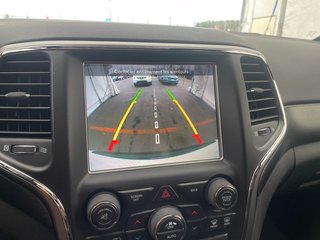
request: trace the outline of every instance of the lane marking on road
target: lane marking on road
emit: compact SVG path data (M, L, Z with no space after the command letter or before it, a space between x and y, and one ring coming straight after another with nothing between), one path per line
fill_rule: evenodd
M121 129L130 112L133 107L137 102L139 98L142 93L142 89L140 88L137 92L130 104L125 113L120 121L120 122L117 128L110 144L109 145L109 149L108 147L109 152L112 152L114 148L114 145L119 144L119 140L117 139Z
M155 129L157 132L159 128L159 124L157 120L156 119L158 118L157 107L156 93L156 89L154 87L154 97L153 95L154 101L154 111L155 125ZM155 135L155 142L156 144L160 144L160 135L161 134L157 133Z
M189 125L192 130L194 134L193 135L194 138L197 139L198 143L201 144L203 143L201 138L198 132L193 123L189 117L186 112L180 104L179 102L171 91L167 88L166 87L166 91L167 93L182 113L189 124Z
M132 135L150 134L155 134L157 133L164 134L176 131L180 128L176 127L171 127L169 128L159 128L158 130L152 129L122 129L120 130L120 134ZM88 127L90 131L96 131L106 133L115 133L116 129L114 128L103 127L92 125ZM210 124L216 121L216 119L215 118L211 118L200 122L195 123L195 126L205 126Z
M160 135L159 134L155 134L155 140L156 144L160 144Z

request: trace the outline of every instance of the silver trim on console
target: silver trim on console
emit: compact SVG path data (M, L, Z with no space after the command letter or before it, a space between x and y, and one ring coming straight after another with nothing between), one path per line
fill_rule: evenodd
M249 185L248 192L248 196L247 200L245 222L243 234L242 239L247 239L248 228L253 228L254 222L253 225L248 224L251 214L255 215L256 209L256 201L252 201L258 197L254 195L259 186L260 178L262 175L263 171L267 166L273 155L277 150L282 142L285 136L287 129L287 121L282 100L276 83L274 79L272 79L273 85L278 98L280 108L281 112L280 120L282 120L282 127L281 131L271 146L267 151L260 161L258 165L255 169L252 175ZM262 57L266 64L270 73L271 73L268 65L264 57Z
M52 219L55 230L56 235L59 240L72 240L72 235L70 227L66 213L64 208L62 204L56 195L47 187L43 184L28 175L0 160L0 174L2 170L3 171L17 179L24 181L28 186L26 187L31 187L38 193L49 209Z
M8 54L23 52L42 50L92 50L111 49L144 49L175 50L204 51L249 55L259 57L268 65L264 56L259 52L255 50L247 48L234 46L227 46L203 44L188 44L166 43L127 42L97 41L39 41L35 42L19 43L5 46L0 49L0 58ZM29 176L5 163L0 160L0 168L32 184L48 203L52 212L59 239L71 239L71 233L66 214L62 205L58 198L45 186ZM259 184L259 180L263 170L268 164L273 155L279 147L285 135L287 128L287 124L283 104L275 81L273 80L274 86L278 97L282 120L282 128L280 133L274 141L272 145L266 153L261 159L252 176L249 186L244 229L242 238L245 239L246 237L247 228L250 215L255 212L255 199L254 190L256 190Z
M199 44L166 43L135 42L97 41L37 41L35 42L31 42L11 44L5 46L0 49L0 57L4 55L15 53L32 51L49 50L95 50L107 49L111 48L115 50L118 49L146 49L173 50L199 50L219 52L250 55L264 58L262 54L255 50L247 48L235 46L221 45Z

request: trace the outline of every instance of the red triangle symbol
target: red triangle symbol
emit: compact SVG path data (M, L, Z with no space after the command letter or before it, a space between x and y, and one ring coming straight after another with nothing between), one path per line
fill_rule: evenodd
M171 197L171 196L170 192L166 189L164 189L161 196L162 199L166 199Z
M137 219L134 223L134 225L140 225L142 223L138 220Z
M198 214L198 212L194 210L191 214L193 216L199 215Z

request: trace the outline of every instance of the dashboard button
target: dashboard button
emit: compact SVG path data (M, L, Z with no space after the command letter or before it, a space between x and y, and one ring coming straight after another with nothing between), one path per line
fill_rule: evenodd
M151 200L151 196L153 192L154 188L150 187L152 188L148 188L132 190L121 191L119 192L123 197L127 204L131 206L144 204L146 201Z
M210 217L207 222L207 231L209 231L209 232L217 230L219 228L221 228L222 224L222 218L220 217Z
M178 196L171 186L167 185L168 186L162 186L158 191L154 199L155 202L168 201L174 200L178 199Z
M196 220L203 219L205 217L202 209L200 206L200 205L195 204L193 205L184 205L178 206L179 208L182 212L184 216L187 221L190 220Z
M109 206L105 206L103 205L95 208L95 209L92 213L92 218L91 216L92 222L93 224L99 228L101 227L102 228L106 227L107 228L113 224L114 220L115 218L116 220L116 215L114 209Z
M15 154L33 154L37 152L38 151L38 147L34 145L13 145L11 148L11 152Z
M120 217L120 204L117 198L114 194L107 192L102 192L92 197L88 203L87 209L87 213L88 219L91 225L98 230L106 230L111 228L115 226L117 223Z
M271 132L272 132L270 127L264 127L266 128L262 128L257 131L258 135L261 136L266 136L271 134Z
M149 218L153 210L151 210L149 211L142 212L140 213L132 214L129 218L127 225L127 230L133 230L141 228L145 228L147 226Z
M216 201L218 206L221 206L221 208L230 208L236 203L237 199L237 194L235 190L231 188L227 188L223 189L217 193L217 197Z
M166 233L161 233L157 234L157 239L160 240L179 240L183 239L184 233L185 233L184 230L181 230L181 231Z
M127 238L127 240L149 240L151 239L145 230L143 229L144 230L132 231L126 232Z
M173 231L184 230L184 224L178 219L169 218L166 220L162 221L158 228L158 233L167 232Z
M186 232L186 223L182 214L178 208L171 206L164 206L154 211L150 217L148 226L150 235L155 239L159 240L164 239L174 240L177 239L182 240Z
M126 240L125 234L121 232L117 232L117 233L108 234L104 235L94 236L87 237L84 239L89 240Z
M198 182L184 183L178 184L179 191L186 197L192 199L202 198L204 193L205 186L207 182L208 181L202 181Z
M225 211L231 209L236 205L238 197L238 193L237 190L229 181L224 178L220 177L214 179L208 183L207 198L208 201L211 205L217 209Z
M225 215L221 217L222 221L221 222L222 227L228 227L232 225L234 221L235 213L230 214L226 215Z
M204 220L199 221L187 222L187 233L189 237L199 236L200 235L203 233L204 225Z

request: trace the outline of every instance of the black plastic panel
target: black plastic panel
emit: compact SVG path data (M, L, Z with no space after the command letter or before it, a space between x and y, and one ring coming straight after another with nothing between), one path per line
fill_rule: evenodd
M229 239L238 239L242 233L244 220L248 185L248 181L259 160L261 155L268 147L261 149L254 147L254 134L250 124L249 113L241 70L240 61L241 55L204 51L172 50L167 49L121 50L113 50L106 47L105 50L48 51L52 63L53 129L53 138L52 161L48 167L38 172L26 171L31 175L44 183L57 194L65 207L76 239L83 239L87 237L113 233L117 231L124 231L129 215L157 208L167 204L177 206L195 204L199 204L204 212L204 219L207 225L209 219L214 218L224 219L225 214L232 214L232 226L208 233L204 233L203 237L216 235L222 233L228 233ZM124 63L143 63L147 62L151 64L162 63L207 63L214 62L217 66L218 82L223 149L223 160L203 162L166 167L161 167L96 174L88 174L86 142L86 123L83 72L83 62L94 61ZM205 191L196 198L189 198L179 189L178 184L185 183L207 181L218 176L223 176L235 185L239 193L239 199L237 205L231 211L221 212L213 210L206 200ZM122 208L120 223L115 229L101 232L93 229L87 220L86 211L87 203L91 196L100 191L110 191L119 197ZM162 186L171 186L180 198L173 201L156 203L152 201L155 197L153 192L143 206L137 206L129 207L123 196L118 192L146 188L153 188L155 192Z
M195 199L191 199L183 195L177 184L190 182L207 181L216 176L225 176L236 186L239 192L239 202L231 212L237 213L234 218L234 224L228 231L230 239L234 239L241 234L246 194L244 179L239 177L243 174L244 160L242 147L241 123L238 108L234 103L238 94L232 94L234 83L231 69L232 63L231 56L219 54L201 53L194 53L186 51L149 51L132 51L80 52L70 54L67 61L68 70L67 77L68 89L72 90L72 96L68 100L68 116L70 136L69 141L71 172L70 170L72 193L72 220L76 235L81 238L101 234L90 227L86 217L86 208L87 202L92 195L101 191L108 191L118 194L122 207L122 213L119 225L114 230L104 233L123 231L130 214L151 210L167 204L175 205L200 204L204 211L206 216L219 216L224 213L216 212L211 212L211 207L206 202L204 193ZM156 63L187 63L216 62L218 70L222 126L222 137L224 148L224 161L210 161L206 163L200 163L163 167L96 174L90 175L87 168L85 122L82 74L81 70L83 61L132 62L137 63L141 62ZM128 207L124 197L117 192L142 188L154 188L154 192L148 200L142 205ZM151 202L160 186L170 185L177 193L180 199L166 202ZM214 232L213 235L220 233ZM220 96L229 96L227 98Z

